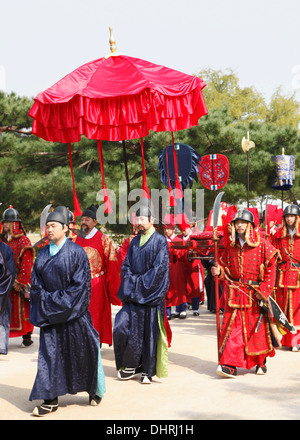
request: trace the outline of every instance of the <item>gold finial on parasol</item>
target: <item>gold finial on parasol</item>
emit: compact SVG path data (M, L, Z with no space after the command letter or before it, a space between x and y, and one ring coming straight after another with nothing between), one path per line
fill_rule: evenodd
M116 41L113 35L112 28L113 27L109 27L110 35L109 44L110 42L110 49L112 54L116 52L117 48L116 47Z

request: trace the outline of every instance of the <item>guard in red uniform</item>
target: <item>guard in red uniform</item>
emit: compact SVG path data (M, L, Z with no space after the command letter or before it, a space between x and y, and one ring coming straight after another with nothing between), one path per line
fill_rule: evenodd
M194 259L190 262L188 259L188 250L184 250L180 253L179 260L181 267L181 271L187 294L187 302L191 303L194 316L199 316L199 304L204 302L204 270L200 259ZM177 215L177 220L178 226L182 233L177 235L177 239L186 242L192 234L192 230L187 217L184 213L181 217ZM187 303L185 302L176 307L175 317L178 317L182 319L186 318ZM193 251L196 257L198 255L197 251Z
M300 227L299 220L300 210L297 205L289 205L284 209L283 216L283 227L275 234L276 246L280 253L282 258L282 262L278 266L277 283L276 288L275 299L287 318L289 322L295 326L297 330L297 334L295 335L288 332L284 334L281 342L282 346L290 347L292 351L296 352L300 351L300 311L299 307L300 301L300 283L299 279L300 265Z
M212 275L215 276L219 274L221 279L228 279L225 310L220 333L219 350L220 357L217 375L228 377L235 377L237 373L237 367L249 369L256 367L256 374L263 374L267 373L266 362L266 357L275 355L268 317L264 315L258 327L261 311L259 301L268 299L274 289L275 281L276 260L279 253L270 243L262 238L255 228L253 213L245 209L240 209L235 215L232 222L232 238L220 259L220 266L211 268Z
M2 221L3 234L8 246L13 250L16 268L16 276L12 290L10 294L10 298L12 306L10 328L10 333L9 337L23 337L22 347L28 347L33 343L31 336L34 326L30 323L29 316L30 311L29 294L29 287L31 280L31 274L34 260L35 252L28 237L26 236L26 232L17 210L11 206L4 211Z
M75 242L84 248L89 259L91 272L91 290L90 311L94 327L95 327L99 334L101 344L105 343L112 346L112 325L111 304L116 305L122 305L121 301L117 297L117 293L119 288L120 282L119 266L116 252L111 239L101 232L96 228L97 222L96 214L97 210L97 205L92 205L83 212L81 219L81 227L87 234L85 238L76 237Z
M173 215L166 215L164 218L164 234L167 240L168 245L169 249L169 273L170 281L167 295L166 296L166 311L168 320L172 319L171 306L178 306L181 304L186 303L187 299L186 287L184 281L184 276L182 272L182 266L178 259L178 255L180 254L180 250L172 248L171 244L177 242L181 243L183 241L178 238L174 232L176 224L175 225L175 220Z

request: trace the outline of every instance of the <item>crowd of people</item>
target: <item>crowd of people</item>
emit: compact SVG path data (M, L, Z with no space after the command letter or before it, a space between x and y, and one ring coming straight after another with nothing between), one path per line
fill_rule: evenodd
M34 327L40 327L40 338L37 373L29 399L44 401L33 409L33 416L44 416L58 409L58 396L86 391L92 406L98 406L106 391L101 355L101 344L113 346L117 376L122 382L140 374L141 384L151 384L153 376L168 377L168 351L172 341L171 319L186 319L189 307L193 316L199 316L199 305L204 303L206 291L207 307L211 313L222 313L222 325L217 329L219 360L216 373L222 377L235 378L238 368L255 369L255 374L267 374L266 357L273 357L277 348L284 346L295 352L300 351L300 208L289 204L283 211L270 206L267 224L261 227L257 210L252 208L237 210L235 206L226 207L218 233L219 260L215 261L208 220L206 233L197 228L197 219L192 217L168 215L163 218L164 236L155 229L153 208L149 199L144 199L137 209L131 235L117 248L109 237L101 232L97 226L97 205L87 206L80 219L80 234L76 232L73 214L64 206L58 206L47 215L45 240L38 246L31 244L18 211L12 205L4 210L0 226L0 354L7 355L9 338L22 337L22 347L26 350L33 342L31 337ZM275 300L288 321L296 330L292 333L271 313L270 296ZM112 325L112 305L120 306ZM210 238L208 246L197 246L203 237ZM215 294L215 284L218 279L218 302ZM178 227L181 233L174 233Z

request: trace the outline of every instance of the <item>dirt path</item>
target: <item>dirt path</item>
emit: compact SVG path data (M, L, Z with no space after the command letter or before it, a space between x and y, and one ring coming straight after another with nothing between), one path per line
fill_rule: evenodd
M299 418L300 410L300 353L293 353L285 349L278 350L276 356L268 361L268 373L264 376L255 376L254 371L240 370L236 379L224 379L216 375L217 361L216 349L215 316L206 310L206 306L200 306L200 317L193 317L190 311L186 320L174 320L170 322L173 333L172 346L169 350L169 378L160 379L155 377L151 385L142 385L138 377L121 383L116 376L113 347L102 346L102 361L106 378L107 391L99 407L89 407L87 394L81 393L74 396L68 395L59 398L60 407L56 412L42 419L31 416L31 411L37 402L29 402L28 398L36 375L39 339L39 330L35 329L33 337L34 343L30 348L20 348L21 338L10 339L8 356L0 356L0 419L5 420L106 420L112 427L114 420L130 421L135 420L240 420L290 420ZM114 313L119 309L114 306Z

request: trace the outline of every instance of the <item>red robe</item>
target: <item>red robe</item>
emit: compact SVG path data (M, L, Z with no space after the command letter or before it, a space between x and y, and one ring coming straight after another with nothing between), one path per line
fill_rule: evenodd
M242 248L239 242L235 243L235 239L227 246L220 260L221 266L221 279L229 279L227 286L226 303L220 334L220 344L219 348L220 358L220 363L249 369L257 365L263 365L266 356L274 356L275 352L272 343L269 324L265 315L256 334L255 330L260 316L261 309L252 289L258 289L266 300L272 293L275 283L276 259L278 252L269 242L260 237L258 232L255 241L251 241L248 237L246 242Z
M186 249L183 249L180 253L179 259L181 266L181 271L187 294L187 300L189 303L192 298L196 298L200 296L200 301L204 301L204 269L200 259L195 259L190 262L188 260L188 253ZM176 236L180 241L184 241L182 233ZM197 255L197 251L195 251L195 255Z
M187 301L187 297L186 286L184 280L184 275L182 272L182 265L178 259L178 255L180 255L181 251L176 249L172 248L171 243L176 244L176 241L180 243L182 242L176 235L173 239L167 238L168 245L169 249L169 274L170 280L168 292L166 296L166 307L176 306L181 304Z
M297 330L297 334L295 335L288 332L284 334L281 343L284 346L291 347L300 343L300 312L299 308L300 300L300 235L299 218L298 216L296 226L296 232L292 238L285 224L282 229L280 229L276 235L276 246L281 255L282 261L278 266L276 289L274 297L280 307L286 316L289 322L295 326Z
M15 282L22 286L25 290L28 283L29 285L31 281L31 275L35 251L31 244L30 240L18 226L16 222L12 222L11 229L12 235L8 240L7 245L13 250L16 267L16 275ZM12 306L10 328L10 333L9 337L17 337L25 335L30 332L32 333L34 327L30 322L30 306L29 299L24 297L21 293L13 289L10 294L10 298Z
M90 263L91 275L91 299L89 308L94 326L99 333L100 343L104 343L112 345L112 325L111 304L116 305L122 305L121 301L117 298L117 294L120 283L120 278L118 260L112 241L105 235L98 230L92 238L84 238L76 237L75 242L84 248L87 254Z

